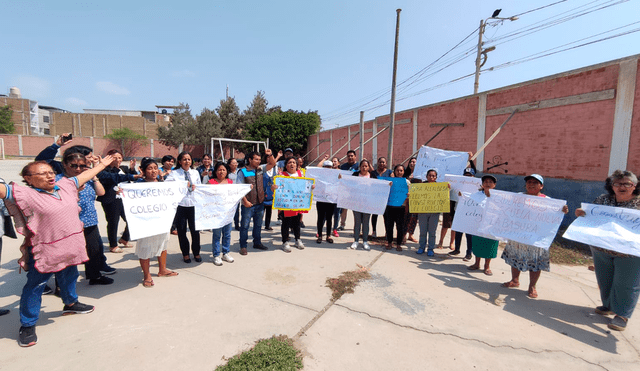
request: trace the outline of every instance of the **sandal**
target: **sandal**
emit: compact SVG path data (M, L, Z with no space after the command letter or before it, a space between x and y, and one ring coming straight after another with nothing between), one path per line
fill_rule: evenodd
M154 283L152 279L150 280L143 280L143 287L148 288L150 288L154 286Z
M122 248L115 246L117 247L111 247L110 250L111 253L123 253L123 252Z
M168 273L162 274L158 273L158 277L171 277L176 276L180 273L173 271L169 271Z
M392 248L392 244L388 242L387 242L385 246L386 251L387 250L391 250Z
M484 272L485 275L492 276L493 274L491 270L489 269L485 269Z
M397 251L402 252L403 250L401 246L399 245L397 245L396 250Z
M326 240L328 243L332 243L334 242L332 238L329 236L327 236Z
M529 288L528 297L533 298L537 298L538 296L537 291L534 286L533 288Z
M408 240L412 242L419 242L412 236L414 235L409 235L407 239Z
M117 242L122 245L126 248L132 247L131 246L131 244L130 246L129 241L125 241L124 239L121 239Z
M322 238L321 236L317 236L317 238L316 242L319 244L323 243L322 242Z
M509 281L502 284L501 283L501 287L510 288L517 288L519 287L519 283L514 283L513 281Z
M480 269L479 266L471 265L473 266L468 266L467 269L471 271L479 270Z

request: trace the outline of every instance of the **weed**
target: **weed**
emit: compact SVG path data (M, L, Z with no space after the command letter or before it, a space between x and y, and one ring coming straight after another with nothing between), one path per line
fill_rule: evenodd
M326 286L332 290L332 298L334 301L339 299L346 293L354 293L354 289L361 280L369 279L371 276L367 268L359 265L360 269L344 272L338 278L327 278L326 282Z
M247 351L228 359L227 364L217 367L215 371L248 370L299 370L303 368L302 357L301 352L295 348L291 339L284 335L280 335L257 341L254 347Z

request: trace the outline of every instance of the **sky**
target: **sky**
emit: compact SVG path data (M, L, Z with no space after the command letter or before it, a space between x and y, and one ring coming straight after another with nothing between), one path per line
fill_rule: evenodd
M362 109L366 121L389 113L397 8L403 9L400 14L396 112L472 94L479 21L488 19L496 9L502 9L499 18L519 17L514 21L489 20L483 36L483 48L496 47L488 56L480 78L480 92L640 53L640 0L446 0L414 0L232 1L56 1L0 0L0 94L9 94L10 87L17 86L25 98L77 113L87 109L124 109L154 111L156 105L189 104L195 116L204 108L215 109L225 97L226 88L242 110L248 106L258 90L263 91L270 105L301 111L319 111L323 129L357 123ZM593 43L565 51L561 50L588 43Z

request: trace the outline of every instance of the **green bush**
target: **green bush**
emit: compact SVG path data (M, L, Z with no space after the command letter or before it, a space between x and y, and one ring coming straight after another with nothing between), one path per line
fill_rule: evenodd
M274 336L268 339L259 340L253 348L229 359L226 365L223 365L216 368L217 371L245 370L299 370L303 368L301 352L293 346L293 341L284 335Z

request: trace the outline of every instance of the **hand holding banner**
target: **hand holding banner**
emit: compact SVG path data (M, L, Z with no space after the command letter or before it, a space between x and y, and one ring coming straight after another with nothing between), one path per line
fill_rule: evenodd
M314 179L302 177L274 176L274 182L276 189L274 195L273 208L281 210L296 211L308 211L311 207L313 196L312 190L314 183Z
M586 212L586 216L576 218L563 235L563 237L572 240L599 247L616 252L640 257L640 210L584 203L580 207Z
M131 239L135 240L164 233L169 232L173 221L178 204L187 193L187 181L176 181L174 182L153 182L131 183L121 183L117 186L121 189L121 196L128 225Z
M477 178L473 177L457 175L445 174L444 181L449 183L451 187L450 198L453 201L458 201L458 194L459 192L472 194L476 192L481 188L482 182L481 178Z
M412 183L409 190L409 205L410 213L435 213L450 212L449 187L447 182L437 183L433 183Z
M338 184L338 198L337 207L364 213L380 215L384 214L389 194L391 188L388 181L348 175L341 178Z
M240 200L251 191L251 184L222 184L218 185L208 184L197 185L193 195L196 201L195 210L195 218L196 230L218 229L232 222Z
M415 168L413 173L415 178L426 180L426 174L428 170L435 169L438 175L437 180L439 182L443 182L445 174L462 175L469 159L469 154L465 152L449 151L426 146L422 146L418 153Z

